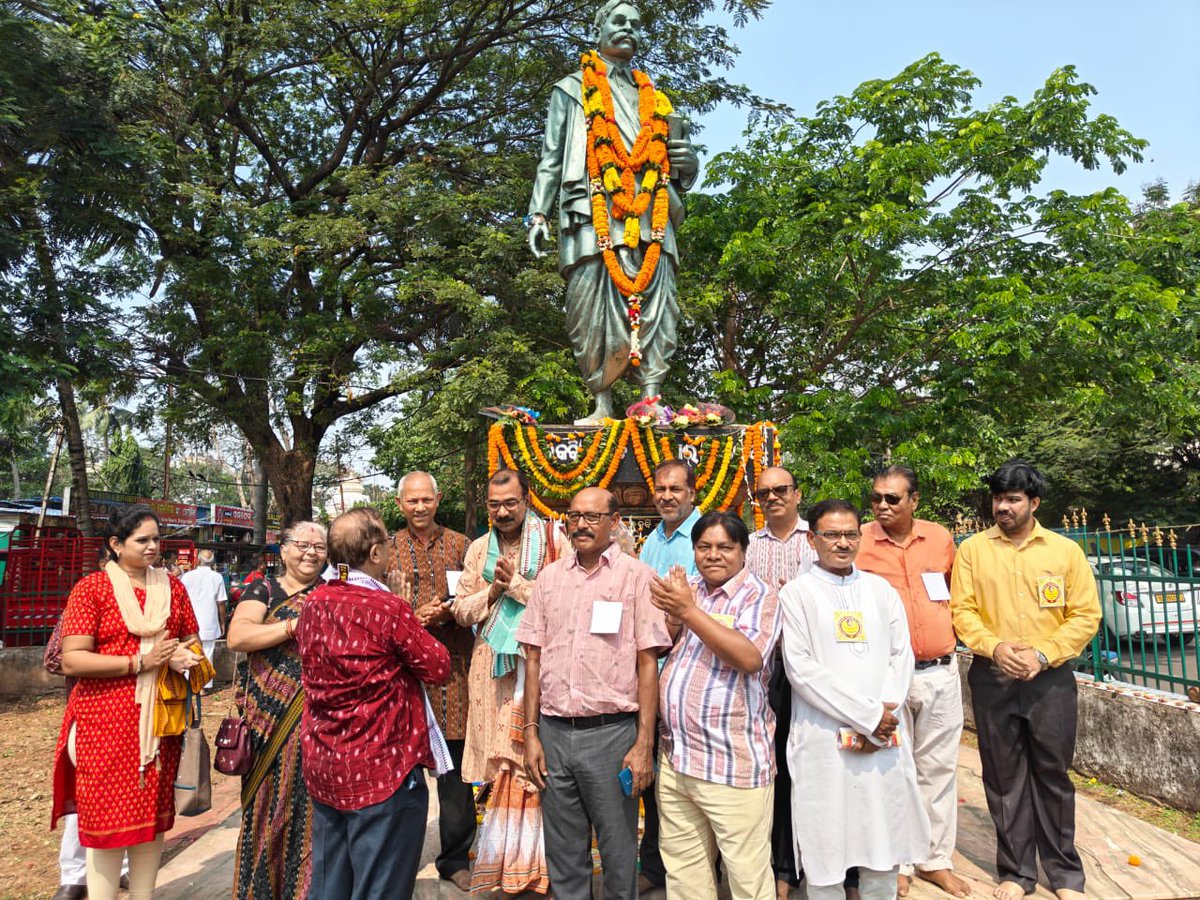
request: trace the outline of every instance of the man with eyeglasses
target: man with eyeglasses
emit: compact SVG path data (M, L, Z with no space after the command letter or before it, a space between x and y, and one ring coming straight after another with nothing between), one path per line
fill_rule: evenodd
M792 729L788 755L793 778L792 813L796 853L803 866L809 900L843 900L843 880L849 867L858 868L861 900L890 900L896 896L899 866L921 857L928 849L929 825L917 784L909 737L897 716L913 676L913 657L904 605L894 588L882 577L861 571L855 564L861 538L859 511L848 501L829 498L809 510L810 541L819 559L815 566L782 588L784 662L793 691Z
M682 567L690 579L698 575L692 543L692 531L702 515L694 506L696 490L695 473L691 466L678 458L662 461L655 469L653 502L661 520L659 524L644 541L639 558L664 578L674 566ZM659 822L655 792L649 791L643 797L644 827L640 849L639 893L665 886L666 873L659 848Z
M542 812L536 786L525 776L524 707L525 664L517 640L517 630L540 572L568 549L560 530L531 512L528 505L529 481L521 470L501 469L488 482L486 504L491 524L489 531L470 545L451 611L460 627L478 626L468 676L469 706L461 777L467 783L490 783L488 804L479 833L470 889L474 892L496 890L515 895L527 891L546 893L550 882L541 838Z
M870 501L875 520L864 525L857 563L860 569L885 577L904 602L915 661L914 679L901 713L905 731L912 737L912 750L931 831L931 846L914 862L916 875L956 897L969 896L970 885L954 873L952 860L957 830L956 770L963 723L963 708L948 585L955 554L953 536L941 525L914 517L920 501L916 472L906 466L892 465L874 478ZM914 867L906 864L899 875L898 895L907 896Z
M473 787L462 780L461 773L469 702L468 674L475 637L470 628L457 624L451 612L451 602L462 571L469 541L465 535L437 523L436 516L442 495L432 474L415 470L400 478L397 502L406 519L406 526L391 536L388 574L403 573L411 585L416 619L450 652L451 678L444 684L427 688L436 718L444 734L456 770L438 778L440 852L434 864L440 878L453 882L463 892L470 888L469 852L475 838L476 818Z
M801 497L792 474L784 467L772 466L762 470L752 495L764 518L764 527L751 534L746 556L746 568L777 591L789 581L811 568L817 556L807 538L809 526L798 510ZM775 749L779 767L775 784L774 817L771 838L773 867L778 900L786 900L791 888L799 884L801 875L794 859L790 806L791 777L787 767L786 753L789 729L791 692L781 659L782 646L776 648L776 660L771 676L769 695L771 707L776 716Z
M597 486L580 491L572 500L566 522L574 550L544 569L535 584L517 634L526 656L525 718L527 775L542 790L546 855L555 896L561 900L590 900L592 893L591 832L594 827L599 845L604 898L634 900L637 890L637 834L638 798L654 778L652 749L658 709L658 657L671 643L662 613L650 602L651 568L621 551L612 534L619 521L615 495ZM629 781L625 793L620 776L624 773Z
M957 634L975 656L968 673L986 798L997 833L998 900L1018 900L1037 889L1039 862L1059 900L1083 900L1084 869L1075 847L1075 792L1068 773L1076 740L1077 688L1071 661L1085 650L1102 621L1094 574L1079 543L1042 527L1034 516L1047 487L1039 471L1021 460L1007 462L987 479L996 526L967 539L959 549L951 580L951 610Z

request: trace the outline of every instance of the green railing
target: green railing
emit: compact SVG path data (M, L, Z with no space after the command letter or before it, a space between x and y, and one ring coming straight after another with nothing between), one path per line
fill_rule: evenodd
M1137 525L1131 521L1125 529L1113 529L1106 516L1101 529L1089 529L1086 514L1073 513L1057 531L1082 546L1095 573L1103 618L1102 624L1089 649L1076 662L1077 670L1091 673L1098 680L1116 680L1181 695L1200 690L1200 547L1183 542L1193 525L1159 526ZM959 534L975 530L960 522Z

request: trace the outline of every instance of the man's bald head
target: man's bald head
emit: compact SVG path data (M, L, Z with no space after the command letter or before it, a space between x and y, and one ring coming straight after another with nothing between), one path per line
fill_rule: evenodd
M757 480L753 494L755 501L764 514L767 525L776 536L790 532L799 520L799 503L802 497L796 488L796 481L791 472L781 466L770 466L763 469Z
M335 565L342 564L361 569L370 561L373 547L387 542L388 536L386 526L379 512L372 507L360 507L348 511L334 519L329 528L328 539L329 562Z
M587 566L594 565L601 555L613 543L612 533L618 522L618 507L615 495L608 490L598 487L588 487L578 492L572 499L567 518L569 535L580 561Z
M597 487L586 487L578 492L572 500L570 509L600 509L599 503L610 513L616 513L619 507L615 494L605 488ZM576 501L579 501L579 506L576 506Z

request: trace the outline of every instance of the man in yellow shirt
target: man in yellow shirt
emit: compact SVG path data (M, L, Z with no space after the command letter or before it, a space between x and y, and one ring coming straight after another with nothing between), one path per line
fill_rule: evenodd
M956 557L951 582L952 619L959 638L975 655L969 674L985 792L997 834L998 900L1019 900L1036 888L1038 857L1059 900L1083 900L1084 871L1074 845L1074 791L1067 772L1073 757L1076 734L1077 690L1070 661L1081 654L1099 627L1101 616L1095 580L1082 549L1076 543L1042 527L1033 516L1045 491L1045 481L1033 467L1017 459L1004 464L987 480L996 526L963 542Z

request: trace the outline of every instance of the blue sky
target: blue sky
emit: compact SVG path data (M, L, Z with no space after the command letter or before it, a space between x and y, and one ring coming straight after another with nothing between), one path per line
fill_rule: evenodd
M730 76L760 94L788 104L800 115L810 115L820 100L848 93L865 80L890 77L930 51L973 72L983 81L975 101L986 104L1010 94L1025 103L1054 69L1071 63L1081 79L1097 88L1092 109L1113 115L1123 127L1150 142L1144 161L1117 177L1108 168L1089 172L1067 160L1055 160L1047 170L1042 187L1089 193L1114 184L1128 196L1139 197L1142 184L1164 177L1176 198L1188 182L1200 179L1200 0L958 0L860 0L854 4L812 0L775 0L762 19L732 31L742 56ZM705 128L699 138L711 154L736 145L745 126L745 111L724 106L700 119Z

